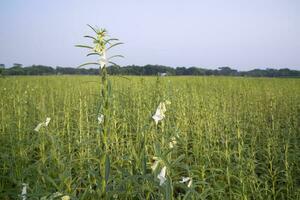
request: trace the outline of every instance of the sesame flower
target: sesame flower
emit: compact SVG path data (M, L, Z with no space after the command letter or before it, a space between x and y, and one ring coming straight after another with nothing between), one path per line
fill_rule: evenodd
M180 181L180 183L184 183L190 180L190 177L182 177L182 181Z
M98 124L99 124L103 123L104 119L104 115L102 114L100 114L97 119L98 119Z
M162 186L166 180L166 176L165 178L166 174L166 166L164 166L161 170L161 171L158 175L157 177L160 181L160 186Z
M105 50L103 50L102 55L100 59L100 64L101 70L106 64L106 54Z
M42 127L43 123L39 123L34 130L37 132L39 132L39 129Z
M188 187L190 188L192 185L192 180L191 178L187 186Z
M165 117L166 107L164 102L161 102L158 107L155 113L152 117L154 120L156 124L157 125L159 121L163 120Z
M27 190L27 188L28 184L24 183L21 185L23 186L21 194L22 200L26 200Z
M47 117L45 122L45 126L48 126L49 122L50 124L51 118Z
M47 117L45 122L39 123L34 130L38 132L39 132L40 128L44 126L45 127L47 127L49 124L51 120L51 118L49 117Z
M188 182L188 183L187 187L191 187L192 183L192 178L188 177L182 177L182 181L179 182L182 183Z

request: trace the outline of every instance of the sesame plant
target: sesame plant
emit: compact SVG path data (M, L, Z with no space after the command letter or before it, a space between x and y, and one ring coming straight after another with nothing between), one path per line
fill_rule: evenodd
M110 158L109 143L110 139L109 133L109 129L107 121L110 120L110 111L112 102L111 95L111 83L108 79L107 68L107 64L117 65L110 60L117 57L124 57L121 55L116 55L107 57L107 51L114 47L124 43L118 42L117 38L110 38L105 29L99 29L88 25L92 29L96 35L95 37L87 35L86 38L92 39L93 43L93 46L81 45L76 45L76 47L80 47L90 49L90 51L87 56L98 56L98 62L90 62L82 64L78 67L82 67L88 65L98 65L101 78L101 98L98 115L97 119L100 126L100 131L101 153L101 181L101 197L105 197L107 189L110 170Z

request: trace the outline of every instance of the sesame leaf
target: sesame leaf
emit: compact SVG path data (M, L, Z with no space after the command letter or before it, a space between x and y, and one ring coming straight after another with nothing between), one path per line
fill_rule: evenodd
M99 65L99 63L91 62L87 63L85 63L78 66L77 68L78 68L88 65Z

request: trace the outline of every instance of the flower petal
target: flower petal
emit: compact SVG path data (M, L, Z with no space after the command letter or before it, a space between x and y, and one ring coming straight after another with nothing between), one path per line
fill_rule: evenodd
M191 178L187 186L188 187L190 188L192 185L192 180Z
M166 176L165 178L166 174L166 166L164 166L161 171L158 175L157 177L160 181L160 186L163 185L166 180Z
M100 114L97 119L98 119L98 124L101 124L104 120L104 115L102 114Z
M48 126L49 122L50 124L51 118L49 117L47 117L45 122L45 126Z
M42 127L43 123L39 123L34 130L35 131L39 132L40 128Z
M182 181L180 181L180 183L184 183L190 180L190 177L182 177Z
M166 103L161 102L158 107L155 113L152 117L155 121L155 122L157 125L159 121L160 121L161 119L162 121L165 116L166 109L165 104Z

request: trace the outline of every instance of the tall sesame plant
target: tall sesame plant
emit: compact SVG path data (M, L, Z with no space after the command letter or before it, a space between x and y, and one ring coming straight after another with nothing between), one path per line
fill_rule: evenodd
M122 55L115 55L108 57L107 58L107 53L111 48L124 43L118 42L119 40L115 38L112 38L108 35L106 30L104 29L95 28L89 25L88 26L95 32L96 36L91 36L87 35L83 37L89 38L93 40L93 46L83 45L76 45L76 47L78 47L90 49L90 52L86 55L89 56L97 56L98 58L97 62L88 62L80 65L79 67L81 67L89 65L95 65L99 66L99 73L101 77L101 94L102 100L101 105L101 114L104 116L107 114L108 109L109 105L108 93L110 90L110 86L108 82L108 77L107 68L107 64L116 65L115 63L110 60L114 59L112 58L123 57ZM107 133L105 129L107 125L107 120L103 116L103 131L104 139L106 140L103 140L105 149L107 149Z
M110 37L105 29L101 29L93 27L89 25L88 26L92 29L96 35L94 36L87 35L83 37L88 38L93 40L93 46L83 45L76 45L76 47L86 48L90 50L86 56L94 56L98 57L97 62L89 62L82 64L77 67L81 67L89 65L95 65L99 66L99 74L101 77L101 90L100 113L98 113L98 121L101 126L100 130L101 132L101 141L100 141L102 152L101 161L102 171L101 169L102 183L102 195L105 196L107 189L108 182L110 170L109 145L108 146L109 137L108 133L109 129L108 125L109 111L109 98L111 90L111 85L108 79L108 75L107 68L108 64L113 65L117 65L111 59L124 56L120 55L114 55L107 58L107 52L114 47L118 45L123 44L118 39Z

